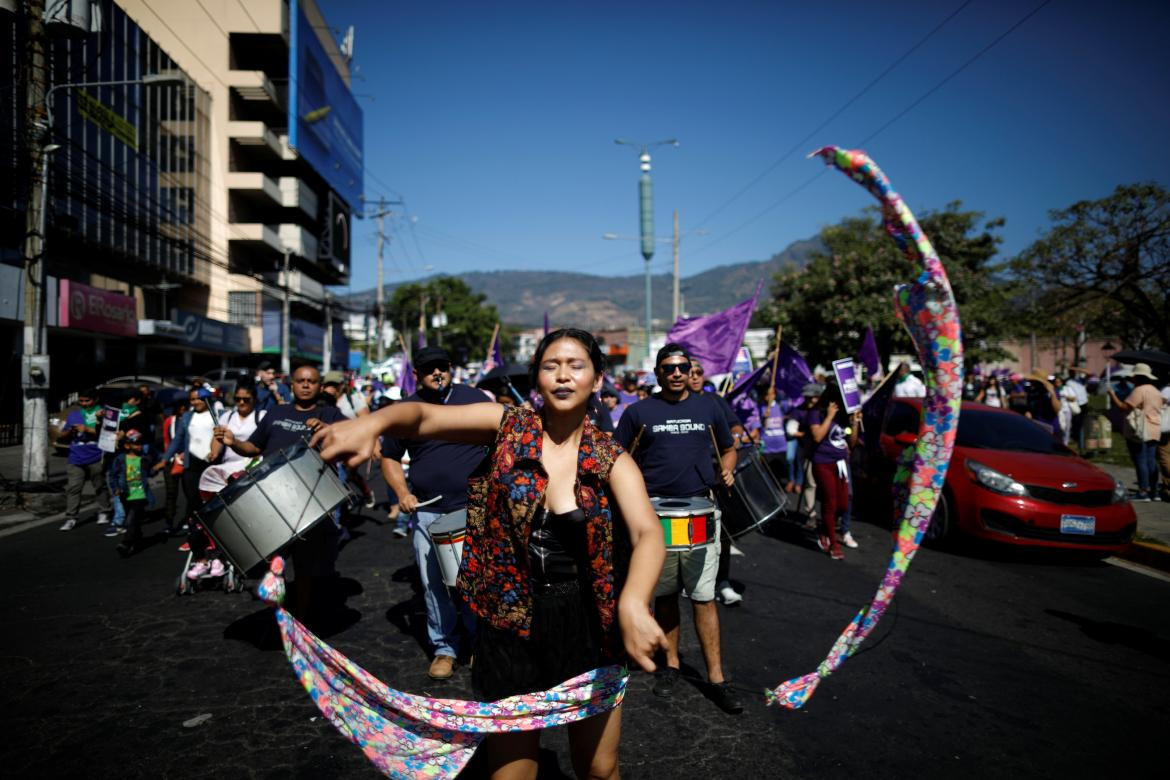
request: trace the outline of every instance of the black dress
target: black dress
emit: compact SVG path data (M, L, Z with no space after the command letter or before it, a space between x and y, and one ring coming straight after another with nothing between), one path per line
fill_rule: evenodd
M492 701L514 695L549 689L584 672L603 666L606 662L600 648L600 623L588 583L581 579L587 571L585 549L585 514L580 508L562 514L553 514L541 506L534 515L529 540L529 565L533 607L530 637L526 638L481 621L477 628L472 682L481 700Z

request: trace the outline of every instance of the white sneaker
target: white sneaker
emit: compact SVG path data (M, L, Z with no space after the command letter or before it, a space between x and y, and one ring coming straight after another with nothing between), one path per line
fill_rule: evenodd
M403 538L407 536L407 529L402 527L396 527L393 531L393 535L396 537Z
M109 514L101 511L98 515L96 522L97 525L104 525L110 523L110 518Z
M859 545L853 537L850 531L840 537L840 542L849 548L854 549L859 548Z
M729 546L730 555L734 556L743 556L747 555L732 542Z
M225 571L225 567L220 559L216 559L212 561L209 572L209 576L214 577L220 577L224 575Z
M61 531L70 531L75 527L77 523L77 519L73 517L68 517L64 522L59 529Z
M365 500L364 504L365 508L370 509L374 508L376 505L376 500L375 496L371 493Z
M742 596L738 593L729 585L725 585L719 590L720 602L728 606L740 603L742 600Z

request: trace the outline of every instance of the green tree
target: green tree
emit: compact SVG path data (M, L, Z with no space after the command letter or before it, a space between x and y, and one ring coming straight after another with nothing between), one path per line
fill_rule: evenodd
M1014 259L1011 265L1018 277L1033 282L1033 292L1021 301L1022 308L1039 322L1069 332L1077 325L1084 325L1090 332L1116 334L1129 346L1170 348L1170 191L1154 183L1121 185L1108 197L1093 201L1083 201L1050 213L1054 225L1048 232Z
M417 343L420 308L424 306L427 319L428 343L445 347L458 364L483 359L499 316L495 306L486 302L486 295L474 292L462 279L441 275L422 284L413 283L397 287L387 306L387 315L390 321L414 347ZM447 316L447 326L436 329L430 327L431 317L441 310Z
M912 344L893 310L894 286L914 280L914 269L882 227L878 210L872 207L859 215L823 229L820 236L828 251L814 253L807 267L784 270L773 277L772 299L765 310L764 320L772 327L783 324L785 340L795 343L813 364L856 354L866 328L873 327L879 351L885 360L894 352L912 351ZM997 278L999 267L993 262L1001 238L993 232L1004 225L1002 218L984 222L982 212L962 210L957 200L940 211L926 213L918 220L946 267L959 306L968 362L986 361L1005 355L992 343L1008 332L1010 323L1005 313L1013 287Z

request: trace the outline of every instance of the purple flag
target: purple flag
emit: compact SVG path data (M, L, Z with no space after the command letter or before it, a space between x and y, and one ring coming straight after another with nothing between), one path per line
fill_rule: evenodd
M667 343L677 343L686 347L691 356L702 363L708 374L722 374L730 371L734 363L763 285L761 281L752 297L727 309L713 314L689 318L680 318L667 335Z
M777 374L773 379L773 383L779 393L788 399L800 399L803 386L813 381L813 376L806 361L801 354L789 346L787 342L782 342L777 367Z
M425 331L420 330L418 333L418 348L422 348L426 346L426 336Z
M751 390L760 380L771 367L771 361L766 361L754 371L743 376L737 381L729 392L725 396L729 402L741 395Z
M876 377L880 369L880 356L877 347L872 327L867 327L866 332L857 357L859 361L866 367L870 377Z
M398 384L401 389L403 399L415 393L417 388L412 365L409 355L403 353L402 369L398 379Z

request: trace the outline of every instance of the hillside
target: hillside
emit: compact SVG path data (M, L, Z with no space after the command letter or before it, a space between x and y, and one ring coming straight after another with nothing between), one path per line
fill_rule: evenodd
M546 310L553 325L572 324L590 329L629 326L641 321L644 308L644 276L638 273L611 277L569 272L501 270L465 273L460 276L472 289L485 295L498 309L504 322L521 326L540 326ZM703 313L725 308L750 296L761 279L765 282L765 296L770 288L773 274L790 264L803 268L812 252L822 247L816 238L795 242L766 261L746 262L716 267L679 280L686 312ZM671 315L671 278L668 273L652 276L653 317L664 325ZM342 297L348 305L358 309L372 306L375 293L372 289ZM387 300L397 285L386 285Z

